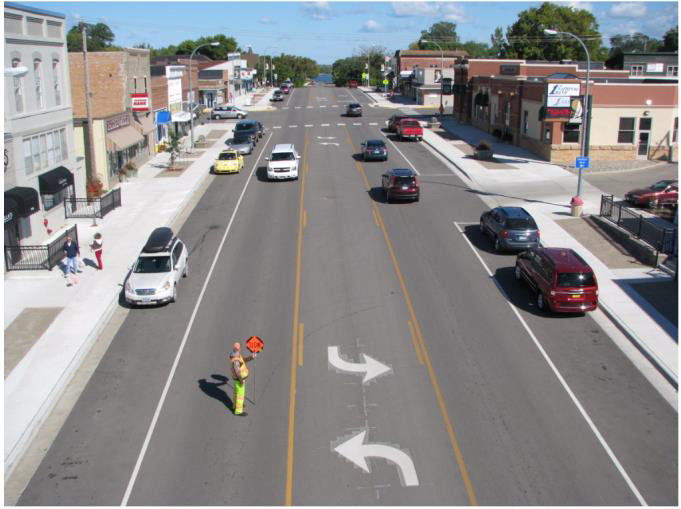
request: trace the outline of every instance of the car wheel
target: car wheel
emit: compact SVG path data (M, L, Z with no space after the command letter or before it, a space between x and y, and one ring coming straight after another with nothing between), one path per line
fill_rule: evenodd
M500 241L498 237L495 237L494 244L494 248L496 252L501 252L502 250L502 246Z
M484 226L484 220L482 219L480 219L479 227L480 231L483 235L486 235L486 230Z
M185 278L188 277L189 273L189 264L188 259L187 259L183 273L183 277Z
M652 209L657 208L658 204L658 200L656 199L652 199L648 201L648 207Z
M240 114L238 114L237 117L239 119L243 119L244 117L244 115Z
M177 299L177 286L175 283L173 287L173 292L171 297L170 302L175 303Z
M537 294L537 308L542 311L544 311L546 306L546 305L543 294L539 291Z
M517 281L520 281L522 276L521 271L521 270L518 264L516 264L515 267L514 272L514 276Z

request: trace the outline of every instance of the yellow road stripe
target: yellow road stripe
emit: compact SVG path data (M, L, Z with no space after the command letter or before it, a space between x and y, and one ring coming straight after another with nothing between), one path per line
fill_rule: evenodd
M408 324L408 326L414 347L416 351L418 358L420 364L423 365L423 358L421 352L421 350L418 343L412 322L409 319Z
M379 226L379 222L377 214L375 209L372 209L374 220L377 226Z
M436 397L440 411L444 421L447 432L462 478L471 505L478 505L476 496L465 464L464 459L443 399L421 330L415 314L412 301L402 274L399 265L392 243L376 203L372 203L375 213L379 220L379 226L382 231L392 262L395 271L403 293L418 341L420 345L429 375ZM369 190L369 184L363 166L359 161L355 161L357 167L361 171L367 190ZM350 145L355 153L355 146L350 139ZM346 133L349 140L349 132L346 127Z
M300 304L300 282L302 255L302 230L304 210L305 172L302 173L301 184L299 212L295 283L293 329L292 338L290 394L288 428L288 442L285 495L285 505L292 506L292 493L294 448L295 420L295 404L297 373L296 363L298 340L299 310ZM304 164L307 160L308 140L307 130L305 131L304 156Z
M304 229L307 225L307 213L308 212L304 211L303 220L303 227Z
M298 353L298 364L301 368L303 365L303 354L304 336L304 332L303 334L304 327L302 321L299 325L298 344L299 344Z

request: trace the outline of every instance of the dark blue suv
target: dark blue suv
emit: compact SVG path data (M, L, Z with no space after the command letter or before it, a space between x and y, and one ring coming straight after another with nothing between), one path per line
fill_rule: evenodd
M506 250L525 250L531 248L539 247L540 237L540 232L532 216L523 207L497 207L482 214L480 218L480 232L489 235L494 244L494 248L498 252Z

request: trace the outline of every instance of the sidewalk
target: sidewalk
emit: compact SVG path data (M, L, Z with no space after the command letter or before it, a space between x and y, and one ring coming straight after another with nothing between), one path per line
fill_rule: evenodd
M663 309L667 300L678 299L675 281L661 270L632 263L623 265L615 261L616 255L604 256L604 247L609 245L594 228L579 226L584 219L570 217L570 201L576 190L577 178L574 173L536 158L533 154L519 147L503 143L492 143L496 161L503 163L501 168L473 159L467 152L482 139L490 139L489 135L471 126L461 124L451 118L444 118L441 130L424 129L423 141L445 160L454 172L472 187L484 193L481 197L489 206L512 205L525 207L533 216L541 229L543 245L569 247L578 252L595 270L599 283L599 307L610 319L658 369L675 386L678 382L678 319L675 314ZM585 216L599 214L601 191L583 180L582 189ZM664 293L645 291L638 288L644 283L666 283Z
M6 272L4 284L5 350L5 481L9 477L30 441L48 415L82 360L117 307L122 286L129 269L151 231L156 227L172 225L183 211L196 191L210 176L209 169L232 131L232 124L195 125L195 137L202 135L213 144L205 149L198 149L187 159L191 164L182 172L166 172L169 153L159 153L139 168L138 176L120 184L122 205L97 221L98 225L92 227L92 219L73 220L70 224L77 224L81 254L86 263L76 285L68 287L59 266L51 271ZM95 232L101 232L104 242L103 271L96 271L94 254L87 247ZM32 330L33 338L26 331L33 322L42 323L42 329ZM8 366L8 352L14 365Z

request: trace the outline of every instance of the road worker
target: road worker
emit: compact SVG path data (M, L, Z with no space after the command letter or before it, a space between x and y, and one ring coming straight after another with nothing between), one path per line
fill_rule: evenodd
M246 416L247 414L244 410L245 388L245 383L249 373L246 363L251 361L256 358L257 353L244 357L241 354L241 346L239 342L235 342L232 350L230 354L231 371L234 387L234 391L233 406L235 415Z

